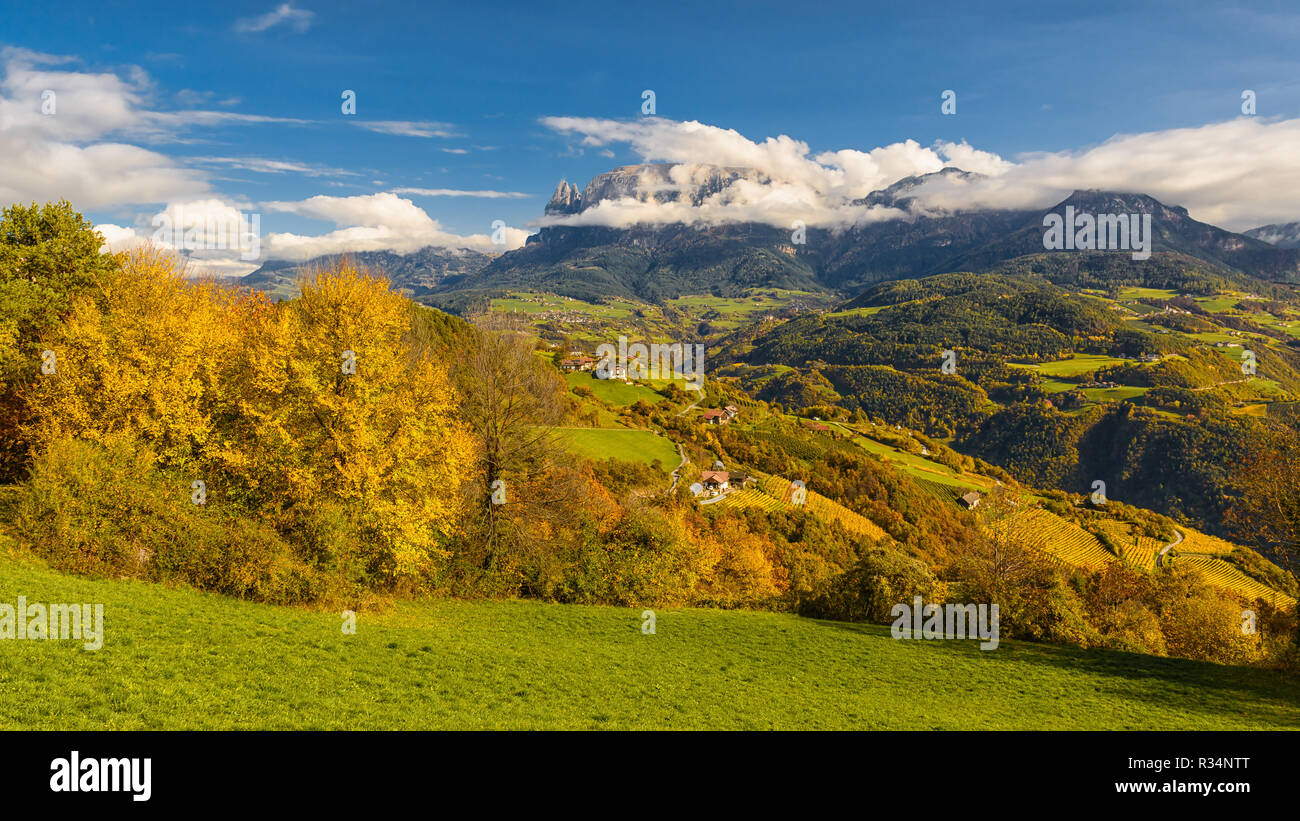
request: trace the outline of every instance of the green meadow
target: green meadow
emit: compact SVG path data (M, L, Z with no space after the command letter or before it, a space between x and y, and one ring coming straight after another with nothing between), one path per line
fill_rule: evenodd
M677 310L694 317L702 317L711 313L718 314L710 322L718 327L729 328L737 327L746 321L756 319L758 315L779 309L792 302L800 300L811 301L820 304L826 300L826 296L803 291L772 288L748 291L743 297L721 297L709 295L689 295L670 300L668 304Z
M1177 292L1172 290L1156 288L1129 286L1121 289L1116 297L1120 300L1162 299L1169 299L1176 296Z
M1076 354L1070 358L1043 363L1033 364L1009 363L1016 367L1026 368L1038 371L1042 376L1069 377L1076 376L1110 366L1121 364L1126 360L1106 355L1088 354Z
M905 451L862 435L840 423L833 423L835 427L857 445L867 451L885 458L892 464L903 469L914 477L927 480L963 490L985 490L993 484L987 477L959 474L950 467L921 455Z
M608 458L651 464L658 460L667 473L676 468L680 460L674 445L667 437L655 435L652 431L626 428L575 428L559 428L560 434L569 450L585 458L601 460Z
M1142 396L1150 389L1146 387L1130 386L1123 385L1113 388L1085 388L1080 390L1088 400L1099 402L1127 400Z
M596 379L591 372L575 371L563 375L570 387L587 387L601 401L617 406L625 406L633 404L639 400L644 400L651 405L663 401L664 397L648 386L611 379Z
M588 316L605 319L621 319L631 317L634 311L644 307L637 303L615 298L601 304L592 303L545 293L513 292L504 297L492 299L492 310L532 314L559 311L579 313Z
M72 641L0 640L0 728L7 729L1102 729L1300 729L1300 688L1271 672L1174 659L1005 641L994 651L980 651L975 641L894 641L887 627L824 622L776 613L690 609L658 609L654 634L642 633L642 608L589 607L531 602L406 601L378 613L357 613L355 635L343 634L341 613L280 608L139 582L86 579L59 574L0 548L0 587L6 600L104 604L104 647L91 653Z

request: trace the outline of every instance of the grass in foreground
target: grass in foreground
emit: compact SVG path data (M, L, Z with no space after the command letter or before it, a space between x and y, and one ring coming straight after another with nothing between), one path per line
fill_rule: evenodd
M969 642L894 641L886 627L819 622L782 614L688 609L658 611L656 635L642 635L639 609L550 605L532 602L406 602L383 614L359 614L356 635L342 635L340 615L279 608L135 582L90 580L57 574L28 559L14 559L0 546L0 601L103 602L106 640L99 652L86 652L77 642L0 641L0 729L78 729L723 728L996 729L1300 729L1300 688L1277 673L1188 661L1011 642L985 653Z

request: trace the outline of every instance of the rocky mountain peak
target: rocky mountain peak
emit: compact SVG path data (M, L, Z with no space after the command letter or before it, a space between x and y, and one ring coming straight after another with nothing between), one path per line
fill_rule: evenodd
M563 179L557 184L555 191L545 207L544 214L549 215L572 214L578 212L581 208L581 196L576 186Z

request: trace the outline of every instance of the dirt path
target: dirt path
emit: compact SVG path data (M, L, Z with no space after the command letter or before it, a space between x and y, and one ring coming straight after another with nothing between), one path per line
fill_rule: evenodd
M1157 557L1157 565L1162 567L1165 556L1168 552L1183 541L1185 535L1180 531L1175 528L1176 539L1163 547Z
M681 460L680 464L671 472L671 482L667 492L670 497L675 490L679 481L679 472L684 468L688 461L686 457L681 443L675 443Z
M677 413L676 416L680 417L699 405L699 404L704 398L702 391L700 397L691 404Z

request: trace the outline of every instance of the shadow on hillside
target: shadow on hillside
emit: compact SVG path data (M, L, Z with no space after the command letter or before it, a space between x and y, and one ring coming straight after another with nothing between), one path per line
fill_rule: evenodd
M1111 687L1102 682L1097 688L1155 705L1179 709L1179 699L1186 699L1182 707L1190 711L1216 714L1226 718L1235 714L1281 727L1300 728L1300 683L1279 672L1255 668L1222 665L1209 662L1147 655L1113 650L1091 649L1004 639L996 650L981 651L976 640L933 641L922 642L937 652L972 663L1003 662L1041 666L1100 677L1111 682ZM815 619L805 619L819 626L874 638L893 640L888 625L849 623Z

